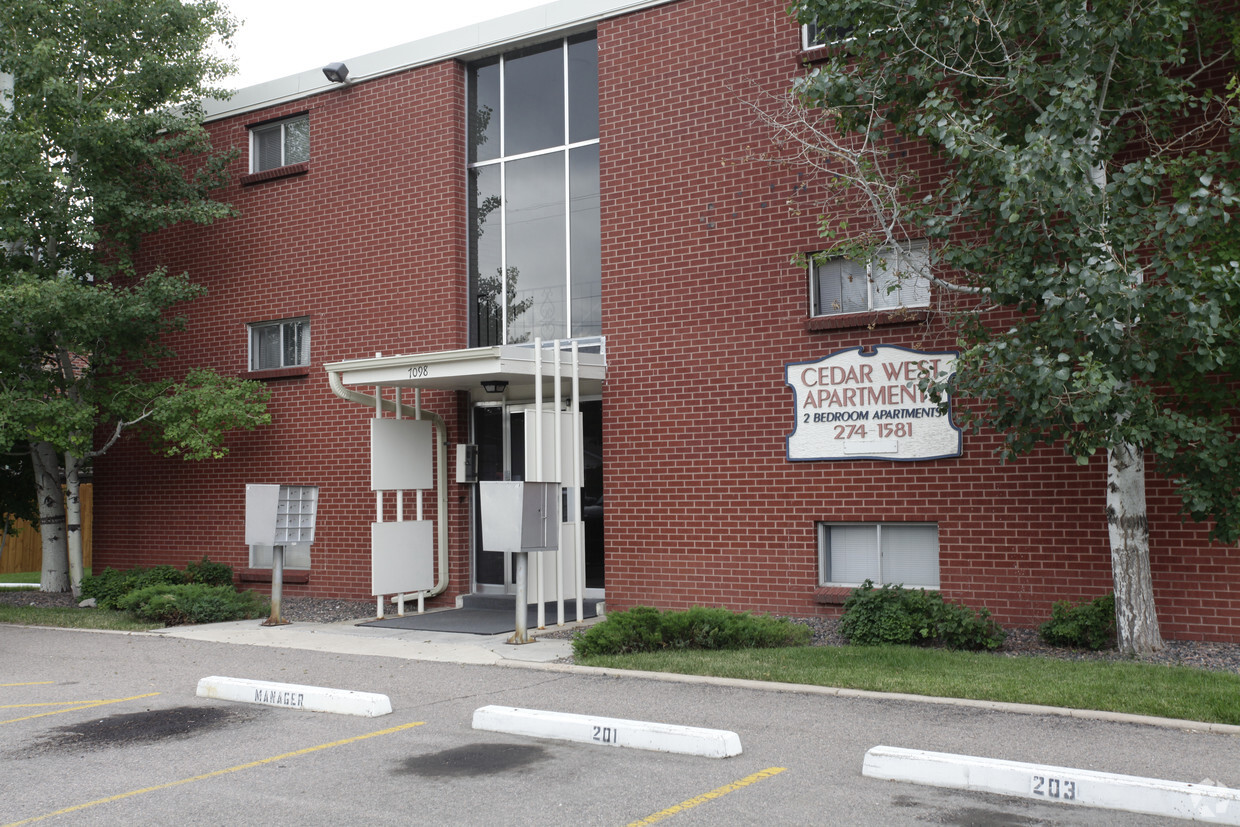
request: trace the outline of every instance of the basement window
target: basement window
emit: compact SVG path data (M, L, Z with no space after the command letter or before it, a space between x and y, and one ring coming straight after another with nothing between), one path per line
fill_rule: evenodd
M868 579L877 585L889 584L938 589L940 584L937 524L897 523L819 523L818 530L821 585L857 587Z

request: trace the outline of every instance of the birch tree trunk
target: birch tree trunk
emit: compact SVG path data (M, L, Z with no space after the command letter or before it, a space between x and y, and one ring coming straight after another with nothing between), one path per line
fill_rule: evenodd
M81 598L82 581L84 570L84 540L82 526L80 491L80 470L82 463L81 458L66 451L65 456L66 484L66 541L70 586L75 597Z
M39 510L42 554L41 579L41 590L45 592L63 592L71 590L71 582L69 577L65 525L65 502L60 483L58 456L53 446L43 441L30 445L34 469Z
M1122 443L1108 450L1107 505L1106 509L1111 549L1113 578L1116 603L1116 624L1119 650L1126 654L1141 655L1150 654L1163 648L1153 596L1145 483L1144 448L1128 443Z

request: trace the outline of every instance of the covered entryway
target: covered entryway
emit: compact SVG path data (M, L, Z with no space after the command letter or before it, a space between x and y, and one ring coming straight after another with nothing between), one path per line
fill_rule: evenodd
M448 589L449 563L446 551L463 546L459 538L447 539L447 504L464 496L470 508L469 582L454 584L459 592L504 595L516 592L511 554L481 549L478 480L517 480L561 483L563 523L560 552L534 555L528 578L527 598L541 607L549 602L603 598L604 580L602 460L602 386L606 365L602 339L501 346L352 360L325 365L333 391L346 400L371 407L380 418L428 418L435 422L437 469L434 493L438 516L435 549L437 575L434 586L402 598L429 598ZM468 396L468 438L449 447L440 414L423 407L422 391L454 391ZM384 522L383 492L377 492L376 521ZM417 493L418 520L422 519L422 492ZM404 510L403 492L397 492L398 513Z
M586 598L602 598L605 580L602 427L602 398L581 400L578 407L582 437L580 459L583 483L578 514L584 528L584 572L585 594ZM526 433L527 423L534 415L534 405L527 401L506 403L485 401L476 403L473 409L473 442L477 447L477 472L479 481L525 480L530 464L528 454L531 450ZM475 593L515 594L511 553L485 551L480 541L480 515L475 491L474 495L473 576ZM571 516L570 505L566 502L564 512Z

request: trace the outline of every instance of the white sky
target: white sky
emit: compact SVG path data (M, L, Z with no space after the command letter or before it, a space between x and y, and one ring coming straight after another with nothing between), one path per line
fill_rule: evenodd
M358 56L546 3L552 0L297 0L223 0L241 23L232 48L238 71L227 83L237 89Z

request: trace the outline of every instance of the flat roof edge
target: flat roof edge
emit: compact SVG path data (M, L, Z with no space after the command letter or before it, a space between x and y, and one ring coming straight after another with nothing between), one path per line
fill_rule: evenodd
M449 60L481 55L539 37L586 27L601 20L671 3L677 0L560 0L547 5L535 7L363 55L343 59L350 71L350 86L389 75ZM227 100L211 99L204 101L205 122L229 118L343 88L341 84L328 82L318 67L288 76L243 88ZM341 56L331 56L324 61L341 60Z

